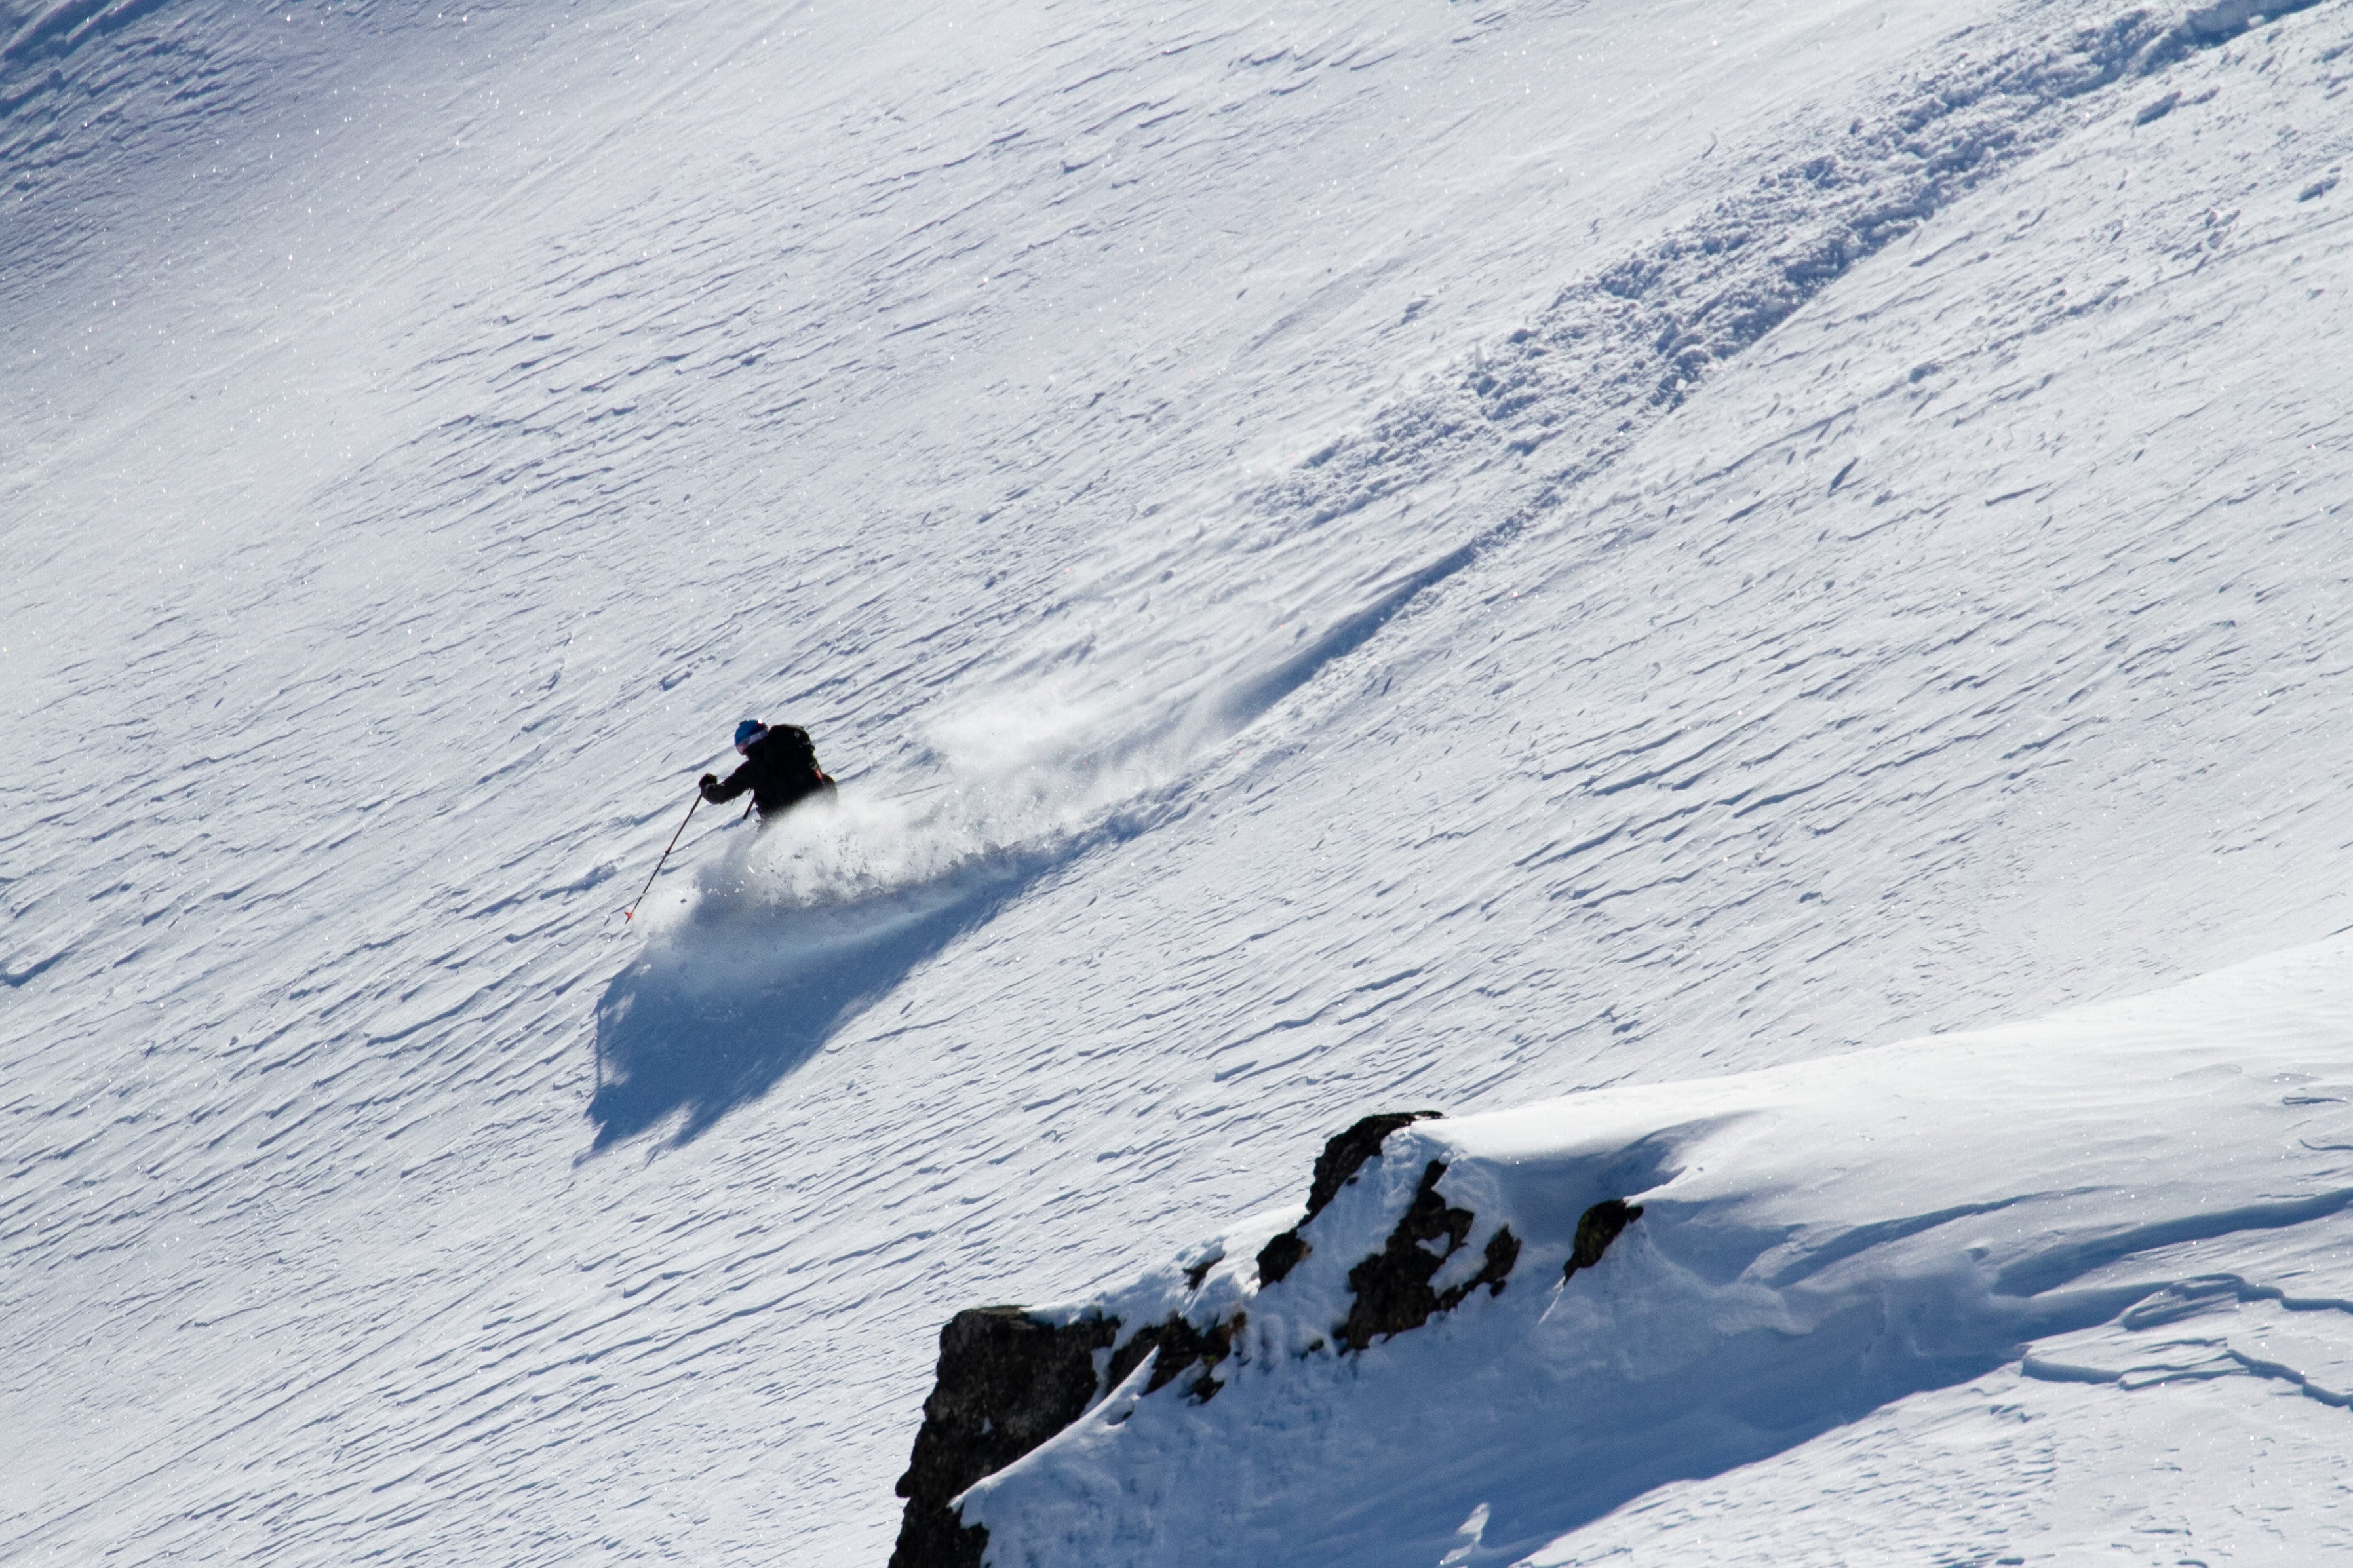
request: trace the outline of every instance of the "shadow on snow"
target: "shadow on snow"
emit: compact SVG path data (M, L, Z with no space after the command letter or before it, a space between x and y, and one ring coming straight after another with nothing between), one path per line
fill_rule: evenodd
M690 1142L732 1110L762 1095L821 1049L833 1035L965 932L981 924L1063 858L1041 853L972 864L929 884L861 899L799 905L731 904L707 899L684 923L654 938L640 957L609 984L596 1011L596 1087L586 1111L597 1128L592 1150L599 1152L684 1113L672 1142Z

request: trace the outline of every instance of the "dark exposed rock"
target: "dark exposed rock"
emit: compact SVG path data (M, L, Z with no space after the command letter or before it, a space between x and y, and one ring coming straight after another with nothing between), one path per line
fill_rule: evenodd
M1261 1288L1274 1284L1286 1277L1307 1254L1309 1247L1293 1227L1272 1237L1261 1248L1256 1259Z
M1361 1351L1379 1337L1419 1327L1436 1312L1452 1310L1478 1286L1487 1285L1492 1295L1501 1292L1520 1252L1520 1243L1507 1226L1499 1227L1484 1249L1484 1265L1478 1275L1440 1293L1430 1283L1445 1262L1463 1246L1476 1218L1471 1210L1448 1205L1435 1189L1447 1166L1434 1160L1426 1166L1415 1197L1379 1253L1363 1260L1350 1271L1349 1283L1355 1299L1348 1318L1333 1331L1344 1351ZM1437 1251L1426 1244L1441 1243Z
M1433 1110L1380 1114L1366 1117L1326 1142L1314 1167L1309 1198L1303 1224L1318 1215L1366 1162L1379 1154L1385 1139L1390 1132L1421 1120L1440 1119L1443 1114Z
M1082 1415L1097 1392L1093 1352L1111 1345L1119 1326L1113 1319L1085 1319L1062 1326L1034 1320L1018 1307L997 1306L960 1311L943 1331L935 1381L907 1470L895 1491L908 1500L890 1568L978 1568L987 1540L985 1528L963 1526L950 1500L969 1486L1031 1450Z
M1153 1394L1198 1369L1183 1392L1204 1403L1221 1389L1214 1371L1231 1355L1248 1318L1240 1310L1204 1330L1178 1313L1138 1330L1112 1353L1100 1378L1094 1359L1118 1340L1120 1321L1098 1316L1058 1325L1031 1317L1020 1307L998 1306L961 1311L943 1330L936 1378L898 1494L908 1500L890 1568L979 1568L988 1541L985 1527L964 1525L952 1500L976 1482L1006 1467L1078 1419L1094 1401L1157 1352L1145 1392ZM1411 1204L1378 1253L1361 1261L1348 1276L1356 1300L1346 1321L1333 1331L1341 1352L1361 1351L1376 1338L1423 1325L1435 1312L1451 1310L1481 1285L1499 1294L1518 1258L1522 1245L1508 1227L1499 1227L1486 1244L1478 1274L1440 1293L1430 1284L1447 1259L1463 1248L1475 1221L1471 1210L1449 1206L1435 1190L1445 1163L1430 1162ZM1423 1111L1367 1117L1329 1142L1315 1164L1306 1218L1317 1215L1379 1150L1388 1132L1437 1113ZM1270 1241L1258 1257L1261 1285L1277 1281L1310 1250L1294 1227ZM1188 1289L1198 1292L1219 1258L1212 1256L1184 1269ZM1594 1244L1593 1258L1634 1214L1628 1212ZM1577 1257L1584 1258L1586 1225L1580 1225Z
M890 1568L979 1568L987 1536L983 1526L964 1526L951 1501L968 1487L1036 1447L1077 1419L1103 1390L1116 1386L1155 1351L1159 1352L1145 1392L1155 1392L1197 1365L1202 1369L1185 1392L1204 1403L1222 1387L1210 1372L1229 1356L1247 1318L1241 1311L1203 1331L1178 1315L1140 1330L1112 1356L1105 1377L1098 1379L1093 1355L1113 1344L1121 1326L1116 1319L1088 1318L1062 1326L1038 1321L1017 1307L1000 1306L962 1311L943 1330L937 1372L908 1469L896 1485L898 1495L909 1499Z
M1563 1268L1564 1282L1581 1268L1592 1268L1624 1228L1641 1216L1643 1208L1612 1198L1592 1205L1579 1218L1571 1256Z
M1434 1188L1445 1169L1444 1162L1431 1161L1426 1168L1415 1197L1379 1252L1359 1262L1347 1277L1355 1300L1346 1321L1335 1327L1335 1336L1344 1350L1362 1351L1377 1337L1420 1326L1438 1308L1438 1296L1429 1283L1444 1259L1464 1242L1474 1218L1471 1211L1449 1207ZM1434 1252L1423 1243L1442 1240L1442 1251Z
M1388 1133L1419 1120L1439 1118L1442 1113L1431 1110L1369 1115L1329 1141L1314 1163L1307 1208L1298 1226L1271 1237L1257 1256L1260 1286L1271 1285L1285 1277L1311 1250L1298 1230L1317 1215L1367 1161L1377 1155Z
M1501 1294L1519 1257L1521 1243L1507 1226L1501 1226L1490 1238L1483 1251L1483 1264L1481 1271L1471 1279L1440 1294L1440 1310L1451 1310L1478 1285L1487 1284L1491 1297Z
M1115 1389L1155 1349L1160 1352L1145 1388L1147 1394L1157 1391L1198 1363L1203 1366L1202 1373L1185 1390L1189 1396L1205 1403L1222 1386L1209 1373L1230 1353L1232 1343L1246 1323L1248 1314L1237 1311L1232 1318L1219 1322L1207 1331L1200 1331L1179 1314L1142 1329L1113 1355L1103 1386Z

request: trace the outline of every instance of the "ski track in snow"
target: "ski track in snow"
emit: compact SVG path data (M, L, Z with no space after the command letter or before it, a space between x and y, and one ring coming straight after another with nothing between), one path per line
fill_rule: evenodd
M2018 5L1914 15L1319 6L1274 19L1207 4L1142 20L1086 12L681 15L603 6L484 8L0 7L0 656L18 737L0 774L6 1364L0 1554L146 1560L877 1559L940 1322L957 1306L1090 1289L1296 1189L1322 1136L1370 1108L1483 1109L1583 1087L1769 1064L2135 991L2344 926L2345 393L2347 8L2327 3L2238 37ZM1655 1505L1777 1540L1789 1476L1878 1521L1958 1484L1930 1458L1875 1491L1855 1466L1973 1420L1971 1384L1905 1401ZM637 935L617 921L719 738L745 710L808 723L849 803L765 837L700 820ZM2095 1446L2138 1353L2091 1344L2016 1394ZM2242 1377L2174 1394L2242 1421Z

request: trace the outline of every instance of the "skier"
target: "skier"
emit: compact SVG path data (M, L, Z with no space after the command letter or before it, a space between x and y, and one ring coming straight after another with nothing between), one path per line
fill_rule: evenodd
M833 780L818 766L811 738L805 730L789 724L769 727L754 719L738 724L733 743L745 761L723 782L708 773L699 781L702 798L715 805L726 802L750 790L764 827L806 799L821 792L830 797L837 788Z

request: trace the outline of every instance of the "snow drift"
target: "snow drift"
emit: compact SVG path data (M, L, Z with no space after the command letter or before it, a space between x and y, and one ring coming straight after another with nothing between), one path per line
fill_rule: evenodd
M900 1562L1000 1564L1584 1561L1569 1533L1666 1483L1710 1476L1797 1447L1909 1395L1994 1376L2160 1387L2189 1379L2250 1377L2331 1409L2353 1405L2353 939L2339 939L2148 996L2007 1029L1936 1037L1732 1078L1596 1091L1500 1113L1374 1123L1335 1191L1320 1166L1299 1261L1270 1281L1270 1244L1298 1210L1248 1220L1120 1291L1025 1314L1031 1322L1093 1335L1095 1387L1069 1426L962 1494L956 1550L909 1551L923 1521L912 1505ZM1419 1246L1432 1300L1392 1332L1354 1333L1385 1266ZM1443 1229L1414 1222L1436 1205L1460 1218ZM2179 1417L2160 1405L2137 1415L2154 1427Z

